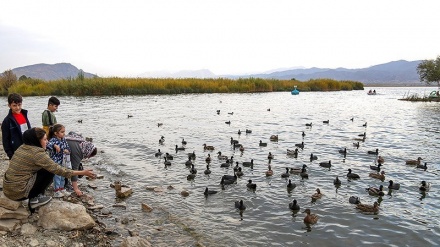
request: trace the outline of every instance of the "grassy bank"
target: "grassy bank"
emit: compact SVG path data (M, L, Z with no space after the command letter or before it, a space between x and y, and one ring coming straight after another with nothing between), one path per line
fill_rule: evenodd
M362 83L353 81L338 81L330 79L316 79L302 82L294 80L283 80L252 78L240 79L235 80L222 78L212 79L207 79L185 78L181 79L167 78L163 79L155 78L82 78L58 80L46 82L41 80L31 79L17 82L9 88L8 93L16 92L24 96L66 95L79 96L123 95L167 94L200 93L245 93L266 92L291 91L297 85L299 91L303 92L308 91L320 91L363 90L364 85Z

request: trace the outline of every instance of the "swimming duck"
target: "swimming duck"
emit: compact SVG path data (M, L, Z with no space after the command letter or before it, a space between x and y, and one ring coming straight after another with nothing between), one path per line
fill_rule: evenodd
M376 151L369 151L366 153L371 154L378 155L378 149L374 150Z
M379 206L378 202L374 202L374 204L372 205L363 204L361 203L356 205L356 208L363 212L367 212L376 213L379 211Z
M239 150L241 152L243 152L245 150L243 146L244 145L240 145Z
M302 131L302 136L303 140L306 135L304 131Z
M164 157L164 161L165 159L164 164L166 166L172 165L171 164L171 162L167 160L167 157Z
M380 170L381 164L380 163L376 166L370 165L370 169L372 170L375 170L379 172Z
M235 204L235 208L239 209L240 210L245 210L246 208L246 207L243 202L243 200L239 200L241 201L236 201Z
M233 115L233 112L228 112L229 115Z
M211 174L211 169L210 171L209 165L206 165L206 171L205 169L204 174L207 174L205 175Z
M163 123L158 123L157 125L158 127L163 126Z
M328 161L330 162L321 162L318 164L322 167L329 168L331 168L331 160Z
M318 216L314 214L311 214L311 210L309 209L307 209L303 212L307 214L304 219L305 220L303 220L305 224L313 224L317 223L318 219Z
M296 173L301 173L303 169L304 167L304 169L307 168L307 165L303 164L303 166L299 168L292 168L290 169L290 173L294 173L298 174Z
M224 123L230 125L231 123L230 119L229 121L227 121Z
M373 187L366 188L366 191L370 194L368 195L377 196L384 196L383 187L383 185L380 185L379 188Z
M382 171L379 173L370 173L369 176L370 177L379 179L383 181L385 180L385 173L386 172Z
M222 154L220 151L216 154L218 154L218 159L222 160L226 160L229 158L227 156L223 155Z
M314 153L311 153L310 158L310 162L314 161L312 160L316 160L319 158L315 155L312 154Z
M342 184L342 183L338 177L337 175L333 182L334 184L334 185L338 186Z
M208 156L205 160L206 163L210 163L211 162L211 158L209 153Z
M278 141L278 135L271 135L270 138L271 141Z
M378 156L377 162L380 164L383 164L384 162L384 158L382 156Z
M194 150L192 153L188 153L188 157L193 160L197 159L196 158L196 155Z
M192 161L190 157L188 157L188 159L185 163L186 166L192 166L193 165Z
M289 170L290 169L286 167L286 172L281 174L282 179L283 178L286 178L290 176Z
M289 181L287 185L287 188L290 189L294 189L296 186L296 184L291 182L291 179L289 179Z
M353 146L357 148L358 149L360 145L359 142L355 143L357 142L353 143Z
M365 132L362 134L357 135L361 137L366 137L366 132Z
M245 133L247 134L252 133L252 130L248 129L246 129Z
M239 128L238 133L238 135L241 135L241 130Z
M312 127L312 122L310 123L306 123L305 126L310 127Z
M357 179L361 177L357 174L351 172L353 171L350 169L348 169L347 177L353 179Z
M164 138L162 135L161 138L159 140L159 144L162 144L160 145L164 144L165 139Z
M303 167L301 171L300 176L303 178L308 178L309 177L307 172L306 168Z
M187 143L188 142L183 139L185 138L182 138L182 143L181 141L182 145L186 145Z
M209 188L207 187L206 186L204 193L205 196L212 195L212 194L216 194L218 192L216 191L207 189Z
M130 118L134 116L129 114L128 115L127 114L128 118Z
M237 160L236 164L237 165L233 167L233 169L236 173L237 172L239 167L239 163Z
M205 144L203 144L204 150L214 150L215 149L214 146L209 146Z
M297 144L294 145L297 147L303 149L304 147L304 142Z
M365 136L361 138L354 138L355 141L360 141L365 142L366 138Z
M268 169L266 172L266 176L272 176L273 174L273 170L271 168L271 164L270 166L269 164Z
M356 196L351 196L349 199L349 203L354 204L360 204L361 202L360 203L360 198Z
M189 175L187 175L187 180L193 180L195 178L196 174L191 172L191 170Z
M394 183L393 180L389 180L389 185L388 187L389 189L398 190L400 189L400 184L398 183Z
M427 162L425 162L424 165L419 165L421 164L417 165L417 168L422 169L424 169L425 172L427 169Z
M255 183L252 183L252 180L248 180L248 184L246 186L250 189L254 189L255 190L257 186Z
M224 179L222 176L220 184L223 185L228 185L232 184L236 182L236 180L232 180Z
M239 167L237 172L236 173L237 176L240 177L244 175L244 174L241 167Z
M292 155L296 157L297 157L298 153L298 148L297 148L294 150L287 149L287 155Z
M162 155L162 151L161 153L160 149L157 150L159 151L155 153L155 157L160 157Z
M424 192L428 192L431 186L431 183L427 183L426 181L422 181L421 184L421 186L419 188L420 191Z
M350 119L353 123L354 120L354 117Z
M274 155L270 152L269 151L268 158L269 160L274 159Z
M290 203L289 204L289 209L296 211L301 209L300 208L300 207L297 203L296 199L295 199Z
M175 150L178 151L185 150L185 147L178 147L178 145L175 145Z
M322 195L321 192L319 188L317 188L316 190L316 194L315 192L311 197L313 199L318 199L322 198L323 193Z
M223 163L219 166L225 168L226 168L230 166L232 164L230 162L227 162Z
M233 162L233 156L230 157L230 158L226 160L226 163L232 164Z
M343 149L340 149L338 152L341 154L346 154L347 152L346 148Z
M263 143L260 139L259 146L265 147L266 145L267 147L267 143Z
M237 176L235 172L234 171L234 175L223 175L222 178L226 180L230 180L235 181L237 180Z
M231 145L236 144L240 143L239 142L238 140L234 140L231 136L230 141Z
M364 122L366 123L361 126L363 127L367 127L367 122Z
M329 124L329 120L324 120L323 123L325 124Z
M424 160L420 157L418 157L417 160L407 160L405 161L407 165L420 165L421 161L422 160Z
M171 160L173 160L173 156L168 153L165 153L165 155L166 159Z
M253 166L253 160L252 158L250 162L242 162L242 166L247 167Z
M193 163L191 166L190 172L194 174L197 174L197 168L196 170Z

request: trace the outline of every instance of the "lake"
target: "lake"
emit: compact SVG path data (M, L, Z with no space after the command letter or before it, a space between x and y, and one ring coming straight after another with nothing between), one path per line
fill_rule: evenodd
M122 236L128 236L127 229L135 229L143 237L149 236L153 245L192 246L199 242L207 246L430 246L440 244L440 215L439 196L436 192L439 170L440 146L440 104L432 102L410 102L397 100L409 93L428 94L437 88L419 88L379 87L356 91L324 92L302 92L294 97L288 92L242 94L205 94L87 97L59 97L61 104L56 115L59 123L63 123L68 131L78 131L91 138L103 152L85 164L105 176L98 183L99 189L88 191L97 201L109 207L114 216L101 219L110 228L114 228ZM222 188L219 184L223 174L233 175L233 168L220 168L222 161L217 158L218 151L240 163L254 159L254 168L243 167L244 174L236 183ZM24 97L24 108L30 111L29 117L33 126L41 126L41 113L46 107L48 97ZM118 180L134 189L134 194L125 200L128 209L110 207L116 202L114 190L109 188L109 184ZM387 177L384 182L369 177L370 166L375 164L376 156L366 153L379 148L379 155L385 159L382 169ZM359 196L363 203L372 204L376 201L380 202L379 214L362 214L348 200L351 195ZM309 180L292 173L288 179L280 177L287 167L298 167L308 165ZM188 182L187 153L196 153L194 164L198 171L194 180ZM317 224L307 227L303 222L306 207L320 218ZM384 185L385 196L380 198L368 195L366 187ZM405 160L418 158L429 164L426 171L405 164ZM154 157L158 149L174 156L171 166L165 167L163 158ZM288 156L286 150L304 141L304 146L297 158ZM431 190L423 195L418 189L422 179L433 184ZM202 174L206 167L205 159L209 153L212 158L210 176ZM274 156L271 165L274 175L270 177L264 176L270 162L267 157L270 151ZM287 206L295 198L301 207L300 212L292 212ZM239 141L245 149L242 153L230 145L231 137ZM347 180L346 175L349 168L361 176L360 180ZM241 213L233 207L236 200L243 200L247 208ZM401 184L400 190L388 191L388 179ZM324 195L320 200L312 201L311 196L318 187ZM152 213L141 212L140 203L146 203L154 208ZM357 149L353 144L365 131L366 138ZM175 152L175 145L181 146L182 139L187 140L186 150ZM218 191L216 195L203 196L204 187ZM246 187L249 178L258 185L254 192ZM297 187L290 192L285 188L289 178ZM338 175L343 184L337 189L333 184L333 180ZM331 160L331 169L320 167L318 163ZM4 96L1 114L7 115L7 100ZM203 144L215 146L215 151L204 151ZM118 219L128 217L129 223L123 226ZM163 192L150 191L146 188L161 187ZM270 135L278 135L278 142L269 141ZM369 89L375 89L378 95L366 95ZM184 189L191 194L186 198L179 194ZM337 151L347 147L346 158ZM310 153L318 156L318 160L310 162ZM267 143L266 147L259 147L260 140ZM166 140L162 145L158 144L161 136ZM253 131L249 134L245 133L246 128ZM312 127L306 127L306 123L312 123Z

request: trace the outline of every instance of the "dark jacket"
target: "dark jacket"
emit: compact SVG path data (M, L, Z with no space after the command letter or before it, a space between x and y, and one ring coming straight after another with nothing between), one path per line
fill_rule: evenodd
M9 110L8 114L4 119L1 126L2 132L2 141L4 150L10 159L11 159L14 153L23 142L21 129L19 125L12 114L12 110ZM24 116L26 120L28 128L29 130L31 126L27 116L27 110L22 109L21 112Z

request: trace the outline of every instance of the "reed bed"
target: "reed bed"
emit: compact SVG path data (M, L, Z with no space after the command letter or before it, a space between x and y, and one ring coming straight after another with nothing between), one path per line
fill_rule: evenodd
M103 78L98 77L94 78L87 78L80 77L73 79L65 79L46 82L41 80L31 79L17 82L8 89L8 93L15 92L25 96L67 95L72 96L93 96L116 95L135 95L158 94L176 94L199 93L248 93L265 92L292 91L296 84L298 91L330 91L353 90L363 90L363 84L355 81L340 81L329 79L315 79L307 81L284 80L253 78L241 78L236 80L223 78L209 79L185 78L121 78L117 77Z

